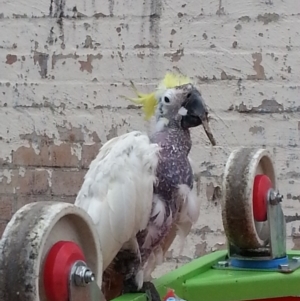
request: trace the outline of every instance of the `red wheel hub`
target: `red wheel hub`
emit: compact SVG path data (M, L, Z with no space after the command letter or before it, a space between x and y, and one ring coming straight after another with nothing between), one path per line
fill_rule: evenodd
M69 241L59 241L52 247L47 255L45 262L44 269L44 286L46 295L48 301L69 301L69 293L68 284L70 271L74 263L79 260L86 261L83 253L79 246L73 242Z
M272 183L268 176L264 175L257 175L254 180L253 191L253 211L254 219L259 222L262 222L267 220L267 196L268 192L272 187Z

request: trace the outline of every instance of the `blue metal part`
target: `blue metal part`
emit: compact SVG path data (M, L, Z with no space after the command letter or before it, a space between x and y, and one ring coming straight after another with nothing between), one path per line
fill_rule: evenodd
M230 264L232 267L248 269L261 269L259 270L267 269L271 269L278 268L280 264L281 265L284 265L289 263L287 255L286 257L278 258L270 260L253 260L241 259L231 258L230 260Z

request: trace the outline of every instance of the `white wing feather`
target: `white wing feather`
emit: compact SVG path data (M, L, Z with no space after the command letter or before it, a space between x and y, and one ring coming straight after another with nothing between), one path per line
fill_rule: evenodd
M153 197L153 185L156 179L155 174L159 156L159 145L151 143L148 136L138 131L134 131L112 139L103 145L98 155L91 163L88 171L85 176L83 185L76 198L75 205L79 206L89 214L95 223L99 236L102 248L103 264L104 270L109 265L119 251L124 245L136 248L135 237L138 231L146 228L151 212Z

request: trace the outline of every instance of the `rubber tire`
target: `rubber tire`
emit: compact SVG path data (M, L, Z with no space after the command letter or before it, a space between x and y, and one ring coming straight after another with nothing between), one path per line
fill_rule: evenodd
M264 222L256 222L253 215L253 187L255 175L264 174L268 176L272 183L272 187L276 190L276 179L273 161L270 154L266 149L248 148L241 147L231 153L227 161L224 174L222 188L222 200L221 204L222 212L222 219L225 232L227 238L232 244L241 249L255 249L266 246L269 236L268 221Z
M99 239L93 227L93 223L88 214L78 207L69 203L55 202L39 202L28 204L19 209L14 215L4 231L0 244L0 301L46 301L43 285L43 265L45 257L50 249L57 241L66 240L75 242L80 246L85 256L88 266L92 269L96 276L97 282L100 288L102 283L102 258Z

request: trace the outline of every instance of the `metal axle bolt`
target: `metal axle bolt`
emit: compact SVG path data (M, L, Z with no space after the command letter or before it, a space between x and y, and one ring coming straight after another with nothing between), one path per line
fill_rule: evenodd
M76 268L74 275L74 281L77 286L84 286L95 280L95 276L93 272L87 267L83 266L80 266Z
M300 257L292 257L292 261L296 262L300 262Z
M288 271L290 268L289 264L281 264L280 266L279 264L279 269L283 271Z
M91 269L87 267L85 263L81 261L77 261L74 265L72 269L72 277L75 285L78 286L85 286L94 281L95 281L95 275L91 270Z
M269 193L269 200L270 204L275 205L277 205L282 202L283 198L283 195L282 195L278 192L272 189Z
M89 270L86 270L84 277L85 282L88 283L93 282L95 280L95 276L93 272L92 271L88 269Z
M228 267L229 265L230 264L226 261L219 261L218 264L219 267Z

